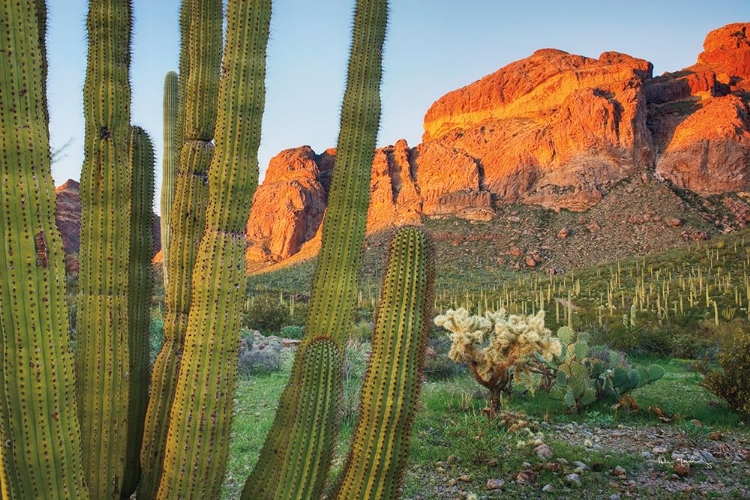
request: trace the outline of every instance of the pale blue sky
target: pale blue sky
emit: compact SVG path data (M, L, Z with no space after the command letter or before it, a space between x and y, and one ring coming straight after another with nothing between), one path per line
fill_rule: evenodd
M652 61L657 75L694 64L707 32L731 22L750 22L750 0L632 0L625 2L589 0L393 0L390 9L390 22L384 57L383 114L378 144L383 147L405 137L412 147L421 141L423 115L432 103L447 92L470 83L541 48L551 47L595 58L603 51L615 50ZM271 38L268 51L267 96L259 161L263 172L271 157L283 149L308 144L317 152L335 146L354 0L279 0L274 3ZM83 155L82 91L86 64L85 0L48 0L49 16L48 36L50 128L53 149L72 140L63 157L51 169L57 186L69 178L79 179ZM132 123L143 126L153 137L157 154L157 199L161 176L162 126L162 91L165 72L177 69L179 40L178 23L179 0L134 0L133 56L131 69Z

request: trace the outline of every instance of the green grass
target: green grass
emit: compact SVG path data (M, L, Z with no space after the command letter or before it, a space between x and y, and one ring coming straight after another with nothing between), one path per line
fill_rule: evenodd
M692 440L707 439L710 432L716 430L750 435L744 428L741 417L727 409L699 385L701 378L693 369L690 361L647 357L632 359L637 363L658 363L666 370L663 378L631 393L642 411L614 410L605 404L594 404L578 415L564 412L560 403L539 392L532 396L514 396L506 401L506 408L529 421L528 427L512 433L497 420L491 421L482 411L486 404L486 392L465 373L442 380L426 381L423 385L419 412L413 428L409 468L404 481L403 500L427 499L423 492L443 489L447 498L457 498L468 491L491 498L534 498L544 484L550 484L558 495L586 498L605 498L618 491L611 486L611 471L618 465L631 472L646 469L645 460L638 455L614 454L605 449L594 450L555 439L552 434L544 434L547 425L583 422L591 426L612 427L664 426L683 433ZM249 378L238 383L230 456L221 499L237 498L258 456L266 433L270 427L279 396L288 378L290 364L286 363L282 372ZM543 434L542 439L554 449L554 459L566 459L568 464L557 470L550 470L536 457L533 440ZM332 481L340 471L350 442L354 421L348 418L344 423L331 473ZM565 480L565 475L574 472L573 461L582 461L591 467L579 473L581 485L576 487ZM503 479L506 486L503 493L483 492L487 479ZM530 469L535 475L534 486L525 486L514 482L518 472ZM655 413L647 411L649 406L658 406L674 418L670 423L661 422ZM347 383L354 386L361 382L361 370L357 369ZM449 487L449 480L467 478ZM692 419L701 420L699 427Z

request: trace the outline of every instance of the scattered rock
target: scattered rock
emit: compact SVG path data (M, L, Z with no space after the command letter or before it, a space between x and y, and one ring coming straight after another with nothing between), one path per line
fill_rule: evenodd
M586 227L589 231L589 232L593 233L598 231L602 229L601 228L598 223L594 222L592 222L588 224L587 223Z
M678 218L667 218L666 223L669 227L673 227L674 228L679 227L682 225L682 221Z
M490 479L486 481L485 490L488 490L486 491L498 490L502 489L505 483L506 482L502 479Z
M563 228L558 231L557 236L560 239L564 239L568 237L571 233L570 229L566 228Z
M691 471L690 465L687 461L679 460L674 463L673 468L676 474L681 477L686 477L690 475Z
M576 485L580 485L581 483L580 477L579 474L573 473L572 473L565 476L566 481L571 484Z
M613 472L615 476L621 477L626 475L626 471L623 467L619 466L616 466Z
M549 445L545 444L540 444L542 445L537 446L534 450L539 458L543 460L548 460L552 458L554 454L553 450Z
M512 246L509 251L510 255L514 256L515 257L519 257L524 254L524 250L521 248L516 246Z
M537 266L537 261L531 256L526 256L526 257L524 261L527 266L533 268Z

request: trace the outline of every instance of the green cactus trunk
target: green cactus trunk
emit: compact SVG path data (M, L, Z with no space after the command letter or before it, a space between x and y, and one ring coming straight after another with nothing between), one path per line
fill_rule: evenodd
M154 152L151 140L145 131L139 127L131 127L131 134L129 144L130 162L134 173L132 197L133 201L130 254L131 258L129 285L129 323L131 331L129 336L130 364L129 376L130 384L130 405L128 409L128 433L125 474L121 498L127 499L134 493L139 482L141 470L139 458L144 426L144 419L148 402L149 366L149 341L150 307L153 284L151 261L154 249L153 232L154 217L152 209L154 193Z
M389 255L389 262L383 282L379 309L373 334L373 349L363 384L359 418L347 463L341 477L335 498L342 500L397 499L408 457L411 426L417 411L421 380L421 373L432 312L434 275L434 260L432 246L426 234L414 227L407 227L399 230L393 238Z
M85 156L81 179L81 232L77 340L78 397L87 485L93 498L111 498L121 495L125 470L129 427L130 387L129 373L131 364L129 314L128 308L132 198L132 171L128 154L130 107L129 67L130 59L131 5L129 0L90 0L87 21L89 46L86 78L84 86Z
M171 220L170 216L173 203L176 183L175 178L177 167L179 148L176 135L178 99L178 74L170 70L165 77L163 103L163 157L162 178L160 202L160 213L162 260L164 291L168 286L168 251L170 240Z
M371 171L380 117L380 87L382 75L382 54L387 22L387 0L358 0L355 11L353 37L349 61L347 83L342 109L339 138L328 207L323 222L322 248L319 255L301 351L310 342L320 337L328 337L334 340L342 353L357 296L357 284L368 211ZM295 426L312 421L312 417L301 414L300 402L296 395L296 388L303 376L302 357L297 356L289 382L282 395L273 425L267 436L258 463L246 483L242 495L243 500L278 499L269 486L278 483L280 473L291 458L295 444L290 439ZM309 460L321 465L321 473L316 477L310 498L320 496L332 456L332 449L323 447L318 450L318 455L309 455ZM306 476L301 469L294 476L300 489L308 486L300 484ZM332 411L323 420L338 421L337 411ZM338 424L321 428L337 434ZM291 492L287 498L296 498Z
M257 151L260 143L261 120L265 101L265 61L271 14L271 0L229 0L227 7L227 39L218 98L219 111L216 130L216 153L209 169L209 201L206 224L193 273L193 297L188 320L188 327L175 395L171 409L165 460L158 495L162 499L217 498L223 477L229 449L229 441L237 367L241 306L246 287L245 238L246 221L258 179Z
M44 44L46 17L43 1L19 0L0 3L0 135L4 139L0 155L0 238L4 246L0 254L0 437L0 490L3 499L66 498L88 498L83 472L80 445L80 433L74 389L74 370L64 289L64 271L62 242L54 220L55 194L51 174L46 99L44 95L46 67Z
M200 239L204 230L208 199L207 175L214 153L213 139L216 122L216 97L220 75L222 32L222 6L220 0L183 0L180 16L181 38L179 93L176 140L184 140L180 151L174 197L169 218L171 222L169 246L162 250L169 266L166 272L169 280L165 293L166 310L164 328L164 341L155 361L152 374L151 395L147 411L141 458L143 473L138 493L139 497L147 500L156 497L163 470L170 411L176 388L176 383L183 351L193 293L191 277L196 260Z

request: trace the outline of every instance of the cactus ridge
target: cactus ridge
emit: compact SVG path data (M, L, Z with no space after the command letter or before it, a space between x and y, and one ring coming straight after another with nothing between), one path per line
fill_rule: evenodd
M342 108L336 158L328 206L323 223L322 246L314 279L302 346L321 336L331 337L342 349L352 317L357 291L357 280L361 259L369 200L370 178L380 115L380 86L382 74L382 51L386 30L387 0L358 0L354 18L353 39L349 59L347 82ZM294 388L302 376L302 362L296 357L288 385L283 391L273 425L267 436L257 464L247 481L243 493L243 499L256 498L270 478L274 478L290 452L287 432L299 410ZM337 420L336 414L330 414L327 418Z
M161 194L160 198L162 263L164 290L168 285L168 250L170 241L171 221L170 214L174 199L174 194L176 183L175 178L178 161L179 146L177 132L178 98L179 79L177 73L172 70L166 73L164 84L163 110L163 160Z
M266 47L270 28L271 0L240 1L230 0L227 5L227 49L224 55L221 83L219 88L216 139L217 148L209 170L209 199L205 227L192 277L193 292L182 360L170 416L163 476L159 487L158 498L216 498L223 478L229 446L230 427L233 410L233 395L237 372L236 359L239 343L241 301L246 288L245 239L244 224L235 221L246 219L258 177L257 151L260 141L259 129L264 105Z
M132 170L128 155L130 131L130 88L129 84L131 5L129 0L90 0L87 18L88 58L84 87L85 153L81 179L81 235L79 285L77 364L79 407L87 485L93 498L109 498L120 494L124 475L128 427L130 353L128 339L130 329L128 308L132 195Z
M54 218L55 194L51 173L46 99L44 95L46 68L44 44L47 15L43 2L30 0L0 3L0 15L5 33L0 42L0 135L4 140L0 152L0 240L4 243L0 255L0 441L0 492L3 499L60 498L86 498L74 382L74 371L64 287L63 246Z
M418 228L406 227L397 231L392 241L373 338L373 349L363 384L359 419L352 442L350 454L340 480L335 498L348 500L363 499L396 499L408 457L411 426L417 410L423 362L431 313L434 276L434 252L428 237Z
M154 219L152 208L154 193L154 165L155 161L152 141L142 127L131 127L131 136L129 144L130 157L133 173L133 193L132 226L130 252L131 256L129 299L128 305L130 333L128 338L131 359L129 372L131 403L128 409L128 420L129 430L127 440L126 466L121 497L126 498L134 493L139 482L141 470L139 457L144 427L144 419L148 402L149 368L149 336L151 295L153 290L153 277L151 271L151 260L154 248L153 235L152 231Z

